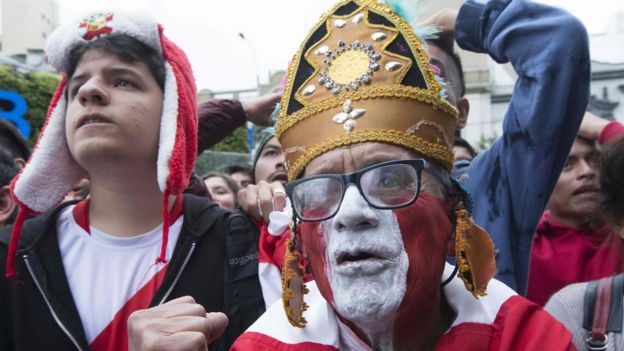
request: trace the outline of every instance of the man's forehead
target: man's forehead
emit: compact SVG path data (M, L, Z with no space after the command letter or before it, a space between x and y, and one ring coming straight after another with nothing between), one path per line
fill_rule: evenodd
M332 150L321 155L312 160L305 169L305 176L310 175L332 173L351 173L366 167L377 163L399 159L406 159L420 157L414 151L400 146L385 143L371 142L365 142L346 146Z
M263 149L263 150L270 149L277 149L281 150L282 149L281 145L277 139L278 138L273 137L272 139L267 142Z
M81 55L79 60L77 61L76 68L71 78L73 80L82 75L84 71L96 68L97 69L112 71L122 71L133 72L137 74L143 74L142 70L150 71L146 63L140 61L134 62L128 62L117 55L113 53L111 53L99 48L94 48L88 50ZM101 59L103 59L102 63L97 62ZM110 65L111 61L114 65Z
M599 152L594 141L581 137L577 137L574 142L571 149L569 156L581 156L590 153Z

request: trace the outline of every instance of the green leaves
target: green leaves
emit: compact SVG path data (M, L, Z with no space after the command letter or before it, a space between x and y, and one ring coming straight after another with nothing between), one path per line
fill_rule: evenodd
M47 109L56 87L60 81L60 76L43 72L34 72L26 75L15 72L11 66L5 65L0 65L0 89L14 91L20 94L27 100L28 110L24 117L29 123L32 129L32 133L27 141L30 147L33 147L45 119L47 113Z

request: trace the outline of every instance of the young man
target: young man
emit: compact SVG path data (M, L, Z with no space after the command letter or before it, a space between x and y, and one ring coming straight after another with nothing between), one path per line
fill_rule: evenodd
M64 77L53 98L44 130L28 164L12 184L12 191L21 210L10 234L7 230L0 235L0 272L8 278L0 280L0 349L23 350L124 350L128 349L127 319L134 311L160 305L157 311L166 311L162 319L171 322L164 337L155 341L136 338L130 331L131 347L171 344L184 348L192 346L205 348L225 327L227 320L222 314L205 314L209 311L240 310L228 282L226 235L229 229L228 218L218 206L204 199L182 195L194 166L197 144L196 91L190 65L183 51L165 37L162 28L150 17L140 14L111 12L93 14L59 28L49 38L46 48L48 60ZM90 178L90 200L53 208L80 178ZM235 312L229 315L231 322L223 337L210 347L224 350L245 327ZM184 315L169 312L173 307L185 310ZM27 214L45 213L36 218L25 220ZM257 306L247 306L254 314ZM170 303L164 302L189 294Z
M594 280L612 275L624 271L624 242L604 221L601 215L600 176L601 155L596 143L607 144L624 136L624 125L615 121L609 121L587 113L580 128L579 137L575 140L563 170L548 203L548 210L544 212L535 233L531 257L527 298L541 305L545 304L551 295L569 284Z
M487 283L495 271L493 246L488 236L469 219L471 200L448 176L453 164L452 141L459 112L446 97L413 29L387 5L365 0L343 0L324 15L293 58L276 133L284 150L290 183L286 186L296 219L283 276L284 306L274 305L234 343L233 350L564 350L573 349L569 332L537 306L520 297L499 281ZM545 6L519 1L466 2L457 19L457 33L465 42L520 65L525 51L506 50L503 45L515 46L523 34L541 33L539 23L559 23L551 31L564 30L574 41L574 56L587 57L587 36L580 22L565 14ZM445 260L447 254L458 259L459 278ZM302 287L303 275L308 270L312 272L315 282ZM483 206L480 199L473 206Z

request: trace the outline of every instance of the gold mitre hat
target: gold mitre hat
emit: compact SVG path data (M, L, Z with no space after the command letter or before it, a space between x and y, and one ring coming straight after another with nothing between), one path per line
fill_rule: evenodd
M304 41L289 67L287 81L281 103L281 109L276 128L276 134L285 152L289 180L296 179L312 159L326 152L339 147L362 142L384 142L409 148L424 156L435 160L450 170L453 162L452 145L458 110L445 99L443 86L430 64L422 39L417 36L411 26L388 5L374 0L342 0L323 16Z

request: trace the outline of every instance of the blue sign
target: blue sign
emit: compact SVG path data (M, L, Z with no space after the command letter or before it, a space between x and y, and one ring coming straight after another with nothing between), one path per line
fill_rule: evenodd
M11 110L5 111L0 110L0 118L3 118L13 123L26 140L30 135L31 129L28 123L24 118L27 111L27 103L23 96L16 92L5 90L0 90L0 101L8 101L13 107Z

